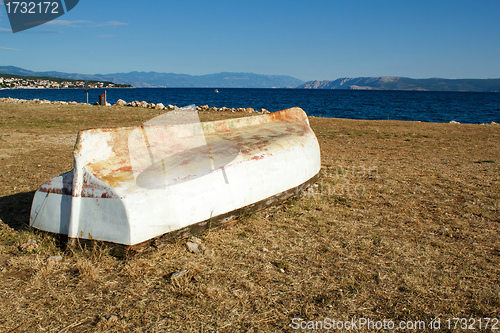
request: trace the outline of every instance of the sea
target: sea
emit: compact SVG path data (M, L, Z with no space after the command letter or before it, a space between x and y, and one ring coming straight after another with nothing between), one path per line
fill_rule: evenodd
M114 104L119 98L129 103L134 100L175 105L179 107L191 105L207 105L216 107L265 109L272 111L298 106L305 110L308 115L322 117L377 120L399 120L444 123L453 121L472 124L500 122L500 92L485 93L471 92L389 91L333 90L295 89L212 88L108 88L106 91L108 103ZM2 89L0 93L0 97L8 97L24 99L46 99L52 101L74 101L83 103L87 101L87 95L84 89ZM88 95L89 103L94 103L104 91L104 89L90 89Z

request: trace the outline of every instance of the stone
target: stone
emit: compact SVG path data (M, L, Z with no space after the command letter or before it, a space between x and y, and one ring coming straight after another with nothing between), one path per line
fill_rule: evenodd
M154 108L157 110L161 110L165 109L165 107L162 103L158 103Z
M180 270L182 271L175 272L169 277L172 279L177 279L182 276L188 273L190 271L188 270Z
M19 245L19 250L23 252L32 252L36 250L38 246L37 242L33 239L29 239L29 240L20 246Z
M147 106L149 108L154 109L156 105L155 103L148 103Z
M261 113L265 114L269 114L271 112L267 110L268 109L262 108L261 111Z
M203 254L207 256L211 256L213 255L213 251L209 248L204 245L201 239L200 239L196 237L192 236L188 242L187 241L186 245L189 251L194 253Z
M50 264L57 262L62 261L63 257L60 255L53 255L55 256L48 257L46 260L47 263Z
M186 245L189 251L193 253L201 253L203 252L201 246L202 245L197 243L191 242L187 242Z
M247 108L244 110L248 113L253 113L254 111L254 109L252 108Z
M452 124L461 124L458 122L453 120L448 123Z
M103 318L109 323L116 323L118 321L118 317L115 315L107 315Z
M125 106L127 104L126 101L125 101L121 99L117 100L117 101L115 105L118 106Z
M140 104L141 107L146 108L147 108L149 103L148 103L145 101L141 101Z

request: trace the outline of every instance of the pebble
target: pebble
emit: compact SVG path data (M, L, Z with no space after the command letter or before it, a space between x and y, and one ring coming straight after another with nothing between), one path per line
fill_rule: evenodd
M176 272L171 275L171 279L176 279L188 273L190 271L188 270L183 270Z
M33 239L29 239L29 240L20 246L19 245L19 250L25 252L31 252L36 250L38 246L37 242Z
M52 256L46 259L46 262L49 264L57 262L62 261L63 257L60 255L55 255L53 256Z
M114 315L109 315L109 314L105 316L104 315L104 319L109 323L114 323L118 321L118 316Z
M186 245L189 251L193 253L202 254L209 256L213 256L213 251L205 246L202 241L202 240L196 237L192 236L190 239L190 241L186 242Z
M187 242L186 245L189 251L193 253L202 253L201 244L191 242Z

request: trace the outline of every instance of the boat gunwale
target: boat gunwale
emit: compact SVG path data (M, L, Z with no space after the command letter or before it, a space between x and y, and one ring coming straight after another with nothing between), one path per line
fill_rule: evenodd
M292 107L286 109L280 110L266 114L254 115L256 116L243 117L231 118L219 120L204 121L200 121L201 124L215 124L240 121L244 119L249 119L253 120L261 118L266 118L270 120L264 121L259 122L256 125L272 121L284 119L294 119L290 117L278 117L279 115L284 114L289 114L291 110L302 113L304 115L308 125L309 125L308 117L305 111L299 107ZM76 146L79 141L80 133L90 132L94 131L111 132L114 130L132 130L137 128L148 127L179 127L184 126L188 124L194 124L192 123L183 123L185 124L145 125L132 126L100 127L92 127L84 129L78 131L78 137L77 135ZM171 112L176 112L174 110L167 112L163 114L167 114Z

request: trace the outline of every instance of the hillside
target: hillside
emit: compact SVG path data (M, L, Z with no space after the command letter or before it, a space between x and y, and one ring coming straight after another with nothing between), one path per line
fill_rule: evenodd
M178 74L174 73L146 72L142 72L134 71L126 73L96 74L89 75L87 74L69 73L52 71L44 72L36 72L13 66L0 66L0 73L28 76L56 77L77 80L104 81L109 81L121 84L127 84L137 87L193 87L236 88L292 88L305 82L290 76L282 75L267 75L251 73L241 73L225 72L213 74L199 75Z
M426 91L460 91L483 92L500 92L500 79L445 79L441 78L415 79L403 77L398 77L386 76L384 77L369 77L347 78L340 78L333 81L310 81L296 87L300 89L332 89L355 90L403 90Z

